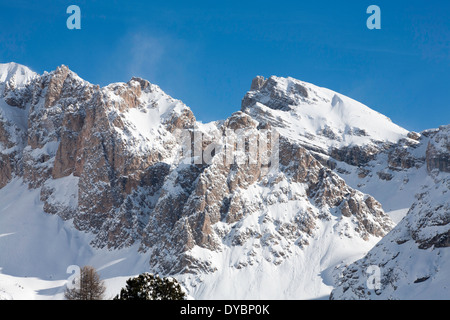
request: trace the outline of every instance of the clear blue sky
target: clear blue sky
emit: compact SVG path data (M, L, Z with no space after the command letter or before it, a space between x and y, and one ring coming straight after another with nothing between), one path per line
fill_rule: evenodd
M393 121L410 130L418 131L450 123L450 0L418 1L353 0L337 1L244 1L195 1L72 0L12 1L0 0L0 63L14 61L28 66L38 73L54 70L58 65L65 64L87 81L104 86L112 82L127 81L134 75L141 76L158 85L170 95L185 102L194 112L198 119L205 122L225 118L240 108L240 103L254 76L289 76L329 88L349 96L390 117ZM370 30L366 28L367 6L375 4L381 8L382 30ZM67 6L75 4L81 8L81 30L67 30Z

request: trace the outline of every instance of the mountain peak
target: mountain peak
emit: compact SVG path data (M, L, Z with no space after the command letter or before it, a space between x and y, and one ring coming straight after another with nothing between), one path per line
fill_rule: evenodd
M242 100L241 110L261 122L270 122L272 126L285 130L287 135L296 140L306 140L320 148L370 144L375 141L388 142L394 143L403 138L407 137L408 131L393 123L389 118L358 102L340 93L289 77L285 78L272 76L267 79L258 75L252 82L251 89Z
M266 79L262 76L256 76L252 81L251 87L250 90L252 91L256 90L260 90L264 85L266 81Z
M11 63L0 64L0 83L8 83L13 84L18 87L23 86L30 82L33 78L37 76L37 74L27 67L20 64L13 62L9 62Z

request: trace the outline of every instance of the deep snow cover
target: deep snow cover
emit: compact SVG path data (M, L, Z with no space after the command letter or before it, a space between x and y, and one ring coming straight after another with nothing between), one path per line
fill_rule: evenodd
M23 66L12 63L0 65L0 261L0 299L61 299L70 274L66 272L70 265L92 265L99 271L107 286L106 298L112 298L131 276L144 272L153 272L178 278L191 299L328 299L332 290L334 299L361 298L448 298L448 219L449 125L419 133L409 132L375 111L339 93L291 78L257 77L242 102L242 108L228 119L204 124L197 121L188 106L166 94L157 86L139 78L99 88L82 79L64 66L40 76ZM278 170L264 171L262 163L224 165L220 160L225 150L215 152L211 162L198 165L182 163L180 156L181 143L178 131L200 132L206 140L236 129L245 129L246 134L261 137L267 131L280 133L280 161ZM369 295L358 288L366 286L368 265L382 266L382 289Z
M335 276L338 284L332 293L332 299L413 299L448 300L450 288L450 252L448 248L450 241L449 207L450 174L442 173L435 177L435 185L424 188L405 217L392 232L386 236L362 259L350 265L335 271ZM366 273L370 266L376 266L380 268L380 284L378 288L368 289L366 284L368 277Z

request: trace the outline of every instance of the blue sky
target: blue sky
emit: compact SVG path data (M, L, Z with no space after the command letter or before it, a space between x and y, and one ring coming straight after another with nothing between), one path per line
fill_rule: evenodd
M0 63L14 61L28 66L38 73L53 70L63 63L89 82L102 85L120 81L126 82L134 75L142 77L158 85L170 95L185 102L194 112L198 120L205 122L225 118L240 109L240 102L256 75L271 76L289 76L329 88L351 97L386 115L398 124L410 130L419 131L450 123L450 0L418 1L353 0L339 1L244 1L135 1L131 0L49 1L0 1ZM66 28L67 6L77 4L81 10L81 30L70 30ZM366 27L367 7L374 4L381 8L381 30L370 30Z

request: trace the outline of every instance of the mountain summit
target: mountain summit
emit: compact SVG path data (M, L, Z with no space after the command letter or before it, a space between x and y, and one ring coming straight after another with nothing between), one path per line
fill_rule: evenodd
M242 111L260 119L266 117L269 122L273 118L272 125L276 126L282 133L297 141L302 142L316 148L326 150L348 146L374 145L378 142L389 142L396 143L399 139L407 137L408 131L391 122L389 118L348 97L325 88L291 78L282 78L273 76L267 79L259 76L254 79L250 90L242 100Z
M16 86L19 87L25 86L27 84L34 78L38 76L35 72L31 71L28 67L12 62L10 63L0 64L0 83L4 84L9 84L10 87Z

